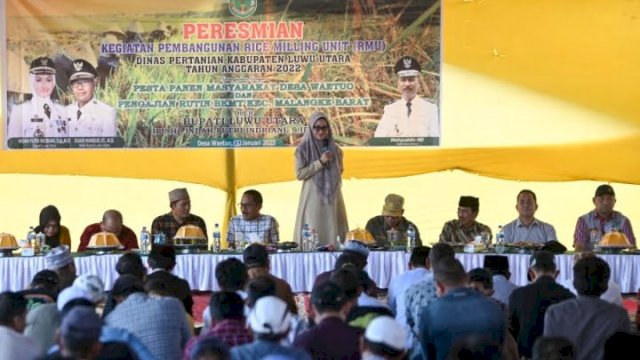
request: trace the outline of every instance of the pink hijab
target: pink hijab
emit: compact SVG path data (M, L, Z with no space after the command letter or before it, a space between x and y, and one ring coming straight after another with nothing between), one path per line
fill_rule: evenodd
M342 160L342 153L338 151L338 147L333 138L331 127L329 127L329 132L326 140L317 140L313 135L313 127L318 120L323 119L329 124L328 116L322 112L314 112L309 118L309 123L301 141L296 150L296 157L302 160L304 166L308 166L312 163L320 159L323 148L328 151L334 154L334 159L326 164L324 169L314 175L312 179L317 189L320 189L322 201L327 204L332 202L341 183L341 176L342 170L341 166Z

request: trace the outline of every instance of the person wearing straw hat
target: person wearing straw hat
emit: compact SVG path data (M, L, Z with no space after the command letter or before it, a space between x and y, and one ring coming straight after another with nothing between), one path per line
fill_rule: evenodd
M339 236L342 240L348 231L348 225L345 205L341 190L341 177L343 170L343 152L334 140L328 116L322 112L314 112L310 117L303 137L295 152L295 166L297 179L303 182L296 219L293 238L295 242L301 244L301 234L304 224L308 225L309 229L314 228L319 232L319 245L327 245L334 242Z
M53 61L47 57L38 57L31 62L29 73L29 79L32 95L31 99L19 105L13 106L9 119L7 138L33 138L56 137L64 137L68 136L68 130L66 117L66 113L63 106L53 100L52 96L56 87L55 68Z
M149 35L149 40L150 42L167 40L171 35L170 27L164 22L162 21L161 20L151 32Z
M385 106L383 115L374 133L374 137L440 137L440 132L438 106L432 102L428 101L417 95L420 90L420 71L421 67L417 60L408 56L402 56L395 65L394 70L398 77L398 89L401 94L401 99Z
M69 119L69 136L74 137L117 137L116 116L116 112L114 108L100 101L95 98L95 92L97 71L91 63L83 59L78 59L73 62L74 69L70 79L70 83L74 97L74 102L67 106L67 112Z
M99 84L100 88L104 88L106 84L106 80L116 71L119 66L120 60L119 54L100 52L98 60L98 65L96 69L98 74ZM103 32L103 37L101 41L101 49L103 45L121 44L127 36L122 29L117 25L113 25Z
M422 243L418 229L416 225L406 219L403 215L404 211L403 207L404 203L404 198L396 194L390 194L385 197L385 202L382 209L382 214L374 217L369 220L366 225L366 230L369 231L376 241L379 246L388 245L388 237L387 235L389 231L396 231L398 234L398 240L402 238L406 238L406 231L411 224L416 231L416 246L421 246Z

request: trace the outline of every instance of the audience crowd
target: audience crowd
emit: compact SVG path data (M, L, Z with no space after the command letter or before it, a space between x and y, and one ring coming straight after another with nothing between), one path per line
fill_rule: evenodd
M62 245L52 249L46 257L47 268L35 275L27 290L0 293L0 359L137 359L142 360L309 359L417 359L440 360L467 359L625 359L634 357L638 335L633 332L628 314L618 301L603 296L611 286L610 271L608 263L589 252L575 258L571 290L556 282L558 272L553 253L540 250L531 255L529 262L530 284L518 287L509 281L508 257L488 254L483 267L466 272L450 245L438 242L433 248L418 245L409 256L408 271L391 280L386 301L379 299L380 289L366 273L368 249L359 242L349 242L332 270L317 277L305 312L299 310L289 283L270 274L269 254L265 245L253 244L245 248L242 259L230 258L216 264L215 276L220 289L211 295L209 305L203 313L204 327L197 332L194 323L194 303L188 282L172 274L176 261L176 251L169 245L154 245L145 263L137 253L124 253L115 265L119 276L107 293L99 274L77 274L68 246Z

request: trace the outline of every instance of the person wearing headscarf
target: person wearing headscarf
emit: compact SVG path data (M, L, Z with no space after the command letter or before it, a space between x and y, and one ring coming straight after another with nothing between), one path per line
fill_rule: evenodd
M32 61L29 72L29 79L32 95L31 99L13 108L9 117L8 134L7 138L32 138L55 137L64 137L68 136L68 131L66 113L63 106L51 99L56 87L55 68L53 61L46 57L39 57Z
M328 116L321 112L315 112L311 116L302 139L295 152L295 166L297 179L302 181L302 187L297 214L293 240L301 244L301 235L303 227L306 223L310 229L315 229L319 236L319 245L326 245L334 242L339 235L342 240L348 231L348 225L345 205L341 190L341 175L343 171L343 154L333 138Z
M48 205L41 210L39 217L39 225L34 229L36 233L42 232L46 237L45 244L53 248L63 245L71 246L71 243L69 231L65 226L60 225L61 216L57 208L52 205Z

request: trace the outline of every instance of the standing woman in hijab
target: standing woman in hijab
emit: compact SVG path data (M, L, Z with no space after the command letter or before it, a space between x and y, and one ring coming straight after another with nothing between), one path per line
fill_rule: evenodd
M296 149L295 158L296 177L303 182L299 203L294 234L294 241L301 244L301 234L304 224L308 224L309 229L315 229L319 235L319 245L326 245L334 242L339 235L342 240L348 231L347 215L341 189L341 176L343 169L343 151L338 147L333 138L328 116L321 112L314 112L309 119L309 124L300 143Z
M50 205L43 208L40 213L39 220L39 225L34 229L36 233L42 232L46 237L46 245L48 245L52 248L63 245L71 246L71 241L69 231L65 226L60 225L61 216L57 208L52 205Z
M53 101L51 97L56 87L55 71L55 66L52 60L46 57L38 57L31 64L29 78L32 94L32 98L24 103L15 106L11 112L8 128L8 134L7 138L30 138L53 137L68 137L66 113L63 106Z

